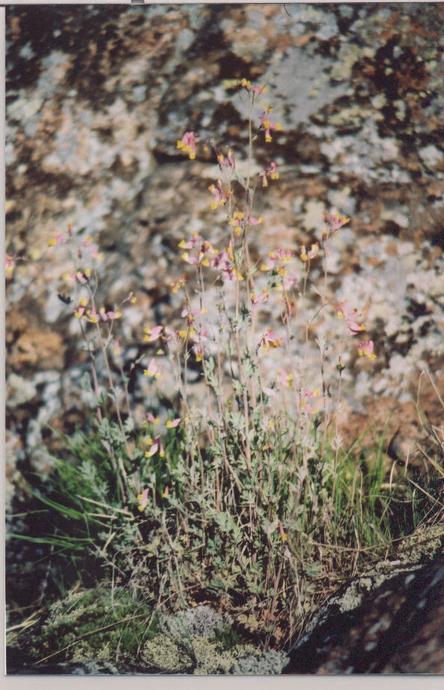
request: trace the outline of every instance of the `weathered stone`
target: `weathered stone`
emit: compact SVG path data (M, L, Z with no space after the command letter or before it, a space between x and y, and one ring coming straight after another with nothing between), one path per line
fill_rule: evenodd
M8 408L14 408L22 405L33 399L37 394L36 388L32 381L27 380L13 373L9 377L8 376L6 394Z
M442 219L444 180L441 130L444 99L439 48L443 9L441 5L318 5L166 6L102 8L7 7L7 252L27 260L40 251L40 261L19 260L7 287L7 329L8 365L21 375L23 369L68 369L62 385L66 401L75 398L75 369L86 364L76 321L70 319L70 307L60 300L63 273L72 269L67 253L48 250L48 240L69 224L94 236L104 254L99 299L115 304L135 289L140 302L119 325L128 352L143 353L143 324L156 322L179 325L180 298L171 294L169 282L183 272L176 243L194 230L220 245L225 239L225 218L209 209L208 185L218 174L213 157L201 149L193 162L177 154L176 139L188 129L195 129L203 141L232 146L241 164L245 162L247 135L245 100L225 90L224 79L247 77L269 85L269 99L285 130L268 145L258 136L254 164L260 170L272 158L280 165L282 179L257 198L257 209L265 219L252 240L252 254L257 260L279 245L299 253L301 245L320 238L322 211L334 208L352 215L351 224L335 235L328 260L328 297L332 305L341 298L365 310L368 335L374 340L378 359L372 364L357 357L332 313L321 314L307 347L304 366L310 380L319 388L319 354L314 335L324 338L334 352L344 349L343 406L355 414L346 416L339 434L356 433L369 418L383 428L388 407L395 409L391 452L401 461L414 461L410 441L422 440L404 421L404 413L415 405L418 374L427 366L437 375L442 368L444 307ZM292 315L293 350L287 359L270 355L266 373L273 381L278 367L296 368L306 322L320 306L313 297ZM277 318L277 303L260 311L260 326ZM148 392L146 381L134 386L134 405L141 405ZM332 391L337 384L333 359L325 374ZM200 376L195 371L189 393L200 397ZM424 397L422 401L427 416L436 405ZM214 307L216 292L209 297L209 313ZM174 380L166 392L174 396ZM39 395L34 404L45 407Z
M35 329L30 329L21 335L15 343L13 347L8 361L11 367L19 369L26 367L37 367L41 369L59 369L63 368L64 362L64 349L62 337L58 333L45 330Z
M442 674L444 670L444 637L442 627L442 618L444 614L444 559L442 555L424 565L395 564L384 574L374 572L353 582L329 600L317 616L309 631L294 648L290 655L290 662L284 673L342 674L369 673L429 673Z

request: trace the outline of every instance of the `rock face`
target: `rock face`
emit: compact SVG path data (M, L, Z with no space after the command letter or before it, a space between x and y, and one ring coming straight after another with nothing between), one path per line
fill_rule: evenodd
M104 255L99 299L112 306L134 289L139 300L121 325L127 363L143 350L143 324L176 322L181 309L179 296L170 294L170 281L183 272L176 243L196 230L216 244L224 240L224 214L210 210L208 186L219 174L211 156L201 150L193 162L176 151L176 140L189 128L220 146L231 145L241 163L245 158L247 131L245 103L240 94L233 96L224 89L223 80L244 77L268 84L270 99L284 129L269 145L258 139L254 163L260 169L274 159L281 169L281 179L259 198L257 211L265 218L253 241L252 256L261 257L278 246L299 252L301 246L320 238L323 213L334 208L351 216L351 223L336 236L329 260L331 300L346 300L365 312L368 332L379 356L373 365L344 350L342 436L355 435L369 416L386 421L388 405L396 417L388 433L394 435L402 424L397 405L415 404L419 372L425 368L442 377L444 355L443 210L444 206L443 85L440 61L443 11L442 4L341 4L333 5L209 5L130 7L99 7L16 6L7 8L7 253L16 258L15 272L8 280L7 295L10 330L8 336L8 372L23 376L37 391L31 417L63 427L59 411L81 412L76 390L87 365L68 306L58 295L63 286L62 274L71 268L66 252L48 252L48 239L69 225L94 237ZM29 456L39 433L22 415L17 419L15 397L8 421L11 431L22 436ZM321 315L316 334L339 348L342 324ZM314 301L294 316L295 349L303 338L305 321L319 308ZM319 354L314 338L307 349L304 367L313 367L313 383L318 387ZM436 425L442 413L433 394L422 402ZM147 398L142 375L131 388L136 404ZM265 305L257 321L262 328L276 317ZM48 368L60 381L46 383L35 378ZM58 402L49 408L45 402L49 389ZM269 377L283 362L270 360ZM412 434L410 421L400 437Z
M313 622L312 628L295 647L290 655L290 662L284 673L326 674L379 673L444 673L444 555L424 565L392 564L387 573L378 572L359 578L331 598L322 608Z

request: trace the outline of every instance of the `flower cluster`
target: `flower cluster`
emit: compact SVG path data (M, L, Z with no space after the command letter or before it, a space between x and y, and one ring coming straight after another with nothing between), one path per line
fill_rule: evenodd
M233 231L236 236L241 236L244 225L245 217L245 213L241 211L235 210L232 215L229 221L229 225L233 228Z
M371 360L376 359L376 355L374 352L374 344L372 340L363 341L358 344L358 355L366 357Z
M117 308L113 310L107 310L102 306L98 311L94 305L90 305L89 299L85 297L82 297L74 311L74 316L79 319L84 319L89 322L95 324L102 322L107 322L117 320L122 317L122 312Z
M274 349L282 347L283 341L273 330L269 329L261 336L259 343L259 349L265 350Z
M174 331L167 327L160 325L150 327L144 327L144 336L143 338L144 342L155 342L159 340L168 341L174 336Z
M272 140L271 131L277 132L282 131L283 128L281 123L273 121L270 117L270 113L272 112L272 109L269 105L264 111L260 117L260 128L264 131L265 135L265 142L269 144Z
M59 232L55 235L49 239L48 244L49 247L55 247L63 245L67 240L67 239L64 234Z
M262 262L259 267L262 272L271 272L271 287L275 288L282 291L287 291L294 287L299 282L299 276L294 272L289 274L288 264L294 256L292 251L280 248L268 253L267 259Z
M211 266L218 271L219 271L224 280L231 281L237 280L239 281L243 280L243 276L237 268L235 264L233 248L231 241L226 249L219 252L212 261Z
M320 411L321 407L320 396L320 391L316 389L303 389L300 393L298 404L299 411L306 414L313 415Z
M237 83L241 87L257 96L261 95L267 91L267 86L265 85L259 86L261 85L255 85L249 80L244 78Z
M208 241L204 240L201 236L196 233L193 233L191 240L186 241L182 239L179 243L179 248L187 250L181 254L183 260L189 264L198 266L200 265L205 266L209 266L211 257L215 255L216 251Z
M208 188L213 197L211 204L211 209L214 210L225 205L229 199L231 194L230 190L224 190L222 182L220 179L217 181L217 185L211 184Z
M248 226L257 226L263 222L263 216L257 217L250 214L246 214L243 212L235 210L232 215L228 222L233 231L236 236L240 236L243 232Z
M171 291L173 294L177 294L185 285L186 281L184 277L180 277L175 280L171 283L170 284Z
M301 247L300 256L301 261L307 263L314 259L318 256L320 248L318 243L313 243L308 251L306 247L304 246Z
M327 239L335 232L342 227L350 222L350 218L344 215L337 213L330 214L324 214L324 222L326 223L327 227L323 234L323 240Z
M84 270L78 270L74 273L65 272L62 276L63 280L68 283L77 283L81 285L86 285L89 281L93 271L89 268L85 268Z
M217 159L219 167L223 171L228 169L230 171L234 171L236 165L234 156L232 151L230 149L226 157L221 153L217 153Z
M348 330L350 335L354 336L358 333L366 330L364 323L358 323L356 319L360 320L360 316L359 311L355 308L351 309L345 302L341 302L336 308L336 313L339 318L344 319Z
M338 317L345 320L346 326L350 335L355 336L359 333L366 332L366 327L362 322L362 318L357 308L351 308L344 302L342 302L336 306L336 313ZM364 356L371 360L376 359L376 355L374 352L374 344L372 340L367 340L359 343L357 347L358 356Z
M190 160L194 160L196 157L196 146L198 139L193 131L188 131L184 133L181 139L176 141L176 148L182 151L188 155Z
M284 267L291 259L293 255L293 251L279 248L268 253L267 259L260 265L260 270L265 272L274 270L282 275L284 271Z

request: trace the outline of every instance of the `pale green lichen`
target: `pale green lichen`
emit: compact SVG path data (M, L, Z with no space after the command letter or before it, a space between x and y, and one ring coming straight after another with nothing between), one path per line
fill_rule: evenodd
M284 653L273 651L262 651L251 645L233 641L236 637L231 628L231 618L225 614L217 612L207 606L199 606L187 611L181 612L173 616L165 616L160 623L161 631L145 643L142 653L143 660L149 670L155 670L167 673L191 673L195 675L240 674L272 675L281 673L288 660Z
M238 644L226 650L219 640L197 635L190 640L176 641L161 633L145 644L143 652L143 658L149 670L155 670L167 673L192 673L196 675L217 675L221 674L238 675L278 675L289 661L285 654L273 650L262 651L249 644Z
M187 673L193 664L192 659L188 656L183 648L170 637L165 634L161 633L145 643L142 655L142 660L149 669L156 669L166 673Z

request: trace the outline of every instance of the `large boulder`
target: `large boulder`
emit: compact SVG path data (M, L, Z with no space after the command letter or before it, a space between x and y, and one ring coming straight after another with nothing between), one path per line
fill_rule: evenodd
M350 582L324 604L314 618L307 632L293 648L290 654L290 662L283 673L320 674L416 673L444 674L444 554L422 563L410 563L402 561L381 564L370 572ZM444 535L442 525L437 531Z

